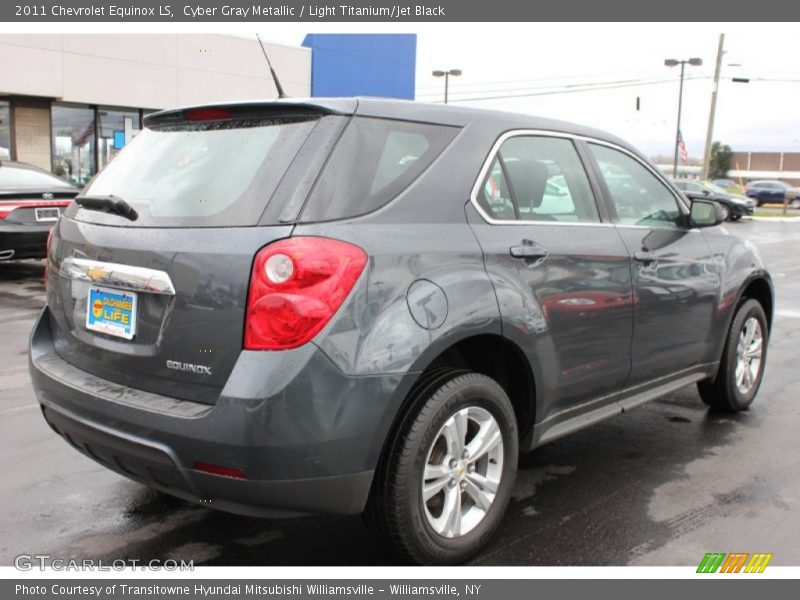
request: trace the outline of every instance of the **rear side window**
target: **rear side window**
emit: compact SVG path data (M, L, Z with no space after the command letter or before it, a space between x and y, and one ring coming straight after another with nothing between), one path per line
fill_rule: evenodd
M257 224L276 187L319 120L317 116L283 116L273 117L177 123L143 130L91 183L82 194L89 196L116 195L130 204L140 215L136 221L123 221L126 226L189 227L241 226ZM119 224L121 217L82 209L75 218L85 221Z
M458 132L458 128L453 127L374 118L356 117L349 124L332 155L303 212L302 222L314 222L350 218L371 212L385 205L415 181L453 139Z

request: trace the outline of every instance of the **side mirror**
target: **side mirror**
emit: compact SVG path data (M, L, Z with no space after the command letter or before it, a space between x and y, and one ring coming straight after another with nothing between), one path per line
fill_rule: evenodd
M690 225L693 227L710 227L718 225L724 222L725 216L721 205L715 202L704 200L695 200L691 202L690 217Z
M707 196L710 195L711 192L709 190L705 189L703 191L703 195Z

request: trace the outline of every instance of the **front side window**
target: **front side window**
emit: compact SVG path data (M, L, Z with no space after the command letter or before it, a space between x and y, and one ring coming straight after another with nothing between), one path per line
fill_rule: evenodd
M543 136L516 136L504 142L497 153L479 191L477 199L484 211L493 219L504 220L579 222L599 222L599 212L587 177L571 139Z
M657 227L678 227L681 215L675 196L662 182L639 161L620 151L599 144L588 144L608 188L611 200L621 224Z

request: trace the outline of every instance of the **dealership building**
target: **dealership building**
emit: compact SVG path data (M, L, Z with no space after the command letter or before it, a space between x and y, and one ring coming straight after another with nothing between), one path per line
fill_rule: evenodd
M240 100L276 98L277 92L255 37L205 34L80 35L0 35L0 159L20 160L48 170L81 185L106 165L140 128L143 116L155 110L185 105ZM264 41L264 46L286 94L291 97L364 95L413 99L416 46L415 35L315 35L308 35L301 46L285 46Z

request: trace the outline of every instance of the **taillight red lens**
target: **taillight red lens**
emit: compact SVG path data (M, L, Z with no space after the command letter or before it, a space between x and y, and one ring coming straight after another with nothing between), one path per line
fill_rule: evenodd
M189 109L183 112L187 121L195 122L206 121L226 120L230 118L231 114L227 109L219 107L203 107L205 108Z
M263 248L256 254L251 275L245 327L244 348L251 350L280 350L298 347L308 342L327 324L349 294L364 269L368 257L362 249L354 245L333 239L313 237L297 237L278 241Z

